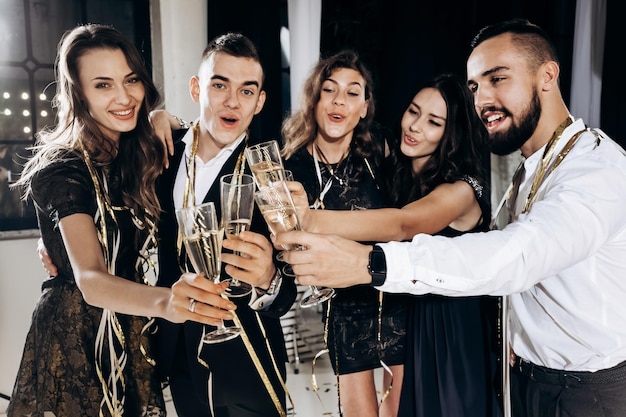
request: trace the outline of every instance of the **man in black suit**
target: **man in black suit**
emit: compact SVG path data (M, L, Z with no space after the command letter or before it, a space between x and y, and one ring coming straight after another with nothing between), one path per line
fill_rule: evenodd
M202 344L203 325L192 320L180 325L161 320L157 334L157 363L169 383L176 410L180 417L277 416L285 410L286 394L282 383L285 379L287 356L279 318L291 308L296 296L295 280L282 277L280 271L274 264L274 249L268 239L268 228L256 207L251 230L240 235L241 240L226 239L223 244L229 253L223 253L224 273L255 285L252 296L231 299L237 306L236 313L246 334L229 341L215 344ZM163 211L159 226L159 274L157 286L171 286L180 275L181 267L175 209L213 200L220 216L219 180L222 175L250 171L245 161L244 147L255 142L246 133L254 116L260 112L264 105L263 70L255 45L241 34L229 33L214 39L204 51L198 74L190 79L190 95L199 104L200 114L190 129L174 130L174 153L158 185L159 195ZM173 126L178 127L180 119L163 112L153 118L168 118ZM224 311L215 309L216 318ZM246 338L250 341L249 347L244 343ZM205 312L208 305L201 305Z

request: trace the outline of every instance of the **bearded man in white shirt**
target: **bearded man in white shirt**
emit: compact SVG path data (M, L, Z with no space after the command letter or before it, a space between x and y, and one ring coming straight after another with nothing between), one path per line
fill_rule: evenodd
M503 155L520 149L524 159L520 185L514 187L509 202L513 221L503 229L451 238L418 234L411 242L394 242L364 246L332 235L316 235L301 231L277 235L274 242L277 247L287 243L299 243L309 248L305 251L285 253L285 260L291 263L300 283L339 287L369 283L386 292L431 293L449 296L487 295L507 295L510 303L511 403L514 416L568 416L587 417L626 416L626 234L626 155L621 147L599 130L589 130L581 119L575 120L564 103L559 87L559 65L553 44L542 29L524 20L517 19L486 27L472 40L472 51L467 62L468 85L474 96L476 110L488 130L491 152ZM298 184L291 184L294 195L302 192Z

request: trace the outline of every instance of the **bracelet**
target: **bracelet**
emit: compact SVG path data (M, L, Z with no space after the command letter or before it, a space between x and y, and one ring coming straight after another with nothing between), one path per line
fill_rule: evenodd
M188 129L189 127L188 123L186 121L179 117L175 115L173 115L173 116L179 124L180 129Z

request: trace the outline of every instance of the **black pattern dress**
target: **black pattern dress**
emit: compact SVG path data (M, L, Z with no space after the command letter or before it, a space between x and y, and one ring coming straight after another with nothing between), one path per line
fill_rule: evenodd
M447 297L435 295L416 296L409 310L407 346L407 354L398 417L495 417L501 415L497 395L497 351L496 327L498 297ZM485 194L477 181L468 176L460 178L472 186L482 210L482 221L473 229L464 233L448 227L435 234L451 237L467 233L487 231L490 218L490 212Z
M379 301L380 292L369 285L360 285L336 290L336 294L330 301L330 323L328 323L328 344L330 359L334 370L340 374L345 374L380 368L382 359L388 366L404 364L406 331L406 310L411 298L405 295L391 294L384 294L382 315L381 340L377 338L378 331ZM324 196L323 202L326 209L339 210L360 210L386 207L386 199L381 186L382 182L378 167L370 162L371 173L362 159L351 151L337 166L329 167L321 163L318 164L323 185L332 180L332 185ZM292 170L295 180L302 183L306 191L310 204L314 204L324 187L320 185L313 156L303 147L285 161L285 169ZM323 317L326 318L326 302Z
M43 417L45 412L52 412L56 416L99 416L104 392L96 370L96 339L104 309L87 305L76 285L70 263L58 226L60 219L75 213L86 213L93 217L97 211L94 185L84 161L80 158L71 156L69 160L52 164L36 175L31 183L42 239L59 273L43 282L41 295L33 313L31 327L27 335L22 359L7 412L10 417L24 416ZM123 372L125 384L124 416L165 416L165 407L160 383L152 366L141 351L142 346L150 352L150 344L142 330L148 322L148 318L116 314L125 338L127 359ZM108 228L113 239L113 231L119 231L120 242L116 265L116 275L142 283L142 274L135 272L139 253L137 249L138 228L133 224L129 210L116 211L117 225L108 217ZM113 206L123 206L119 194L119 182L116 175L109 175L107 181ZM108 370L110 365L106 358L101 369ZM103 416L110 416L107 407L102 406ZM108 351L105 346L103 357L108 358Z

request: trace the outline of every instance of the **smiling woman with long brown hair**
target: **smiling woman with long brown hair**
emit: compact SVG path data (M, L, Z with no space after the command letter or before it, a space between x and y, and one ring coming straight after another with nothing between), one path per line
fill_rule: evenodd
M156 375L147 334L155 316L176 322L195 320L214 325L216 321L187 310L191 296L199 301L218 301L224 288L194 274L185 274L173 289L150 286L146 276L150 254L156 243L156 226L160 209L155 190L155 181L161 170L164 153L160 140L153 136L147 113L159 103L159 95L136 48L117 30L105 25L83 25L66 32L59 44L56 66L57 91L54 102L57 109L57 126L38 133L34 156L26 165L18 185L25 188L25 196L34 200L42 240L59 272L43 282L41 297L36 305L8 411L9 416L43 415L68 416L165 416L165 409L160 382Z

